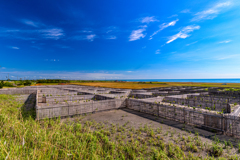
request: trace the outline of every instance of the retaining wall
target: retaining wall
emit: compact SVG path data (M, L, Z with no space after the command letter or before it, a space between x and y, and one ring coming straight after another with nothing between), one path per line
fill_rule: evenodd
M12 89L2 89L0 90L0 94L30 94L36 92L36 89L21 89L16 88Z
M95 97L93 96L95 95L82 95L72 96L66 95L68 96L60 96L52 97L54 96L46 97L42 97L42 103L52 103L57 102L72 101L87 100L89 100Z
M37 119L51 118L58 117L64 117L76 115L79 115L87 113L91 113L108 110L121 108L126 107L125 100L119 99L113 99L111 100L97 101L93 101L89 103L82 104L72 103L55 105L43 106L36 106L36 111Z
M131 109L153 115L181 122L182 123L188 124L201 127L208 129L212 129L220 131L224 133L225 134L233 136L240 138L240 117L233 116L228 114L218 114L215 112L211 112L205 111L198 109L194 109L186 107L179 107L167 105L148 102L145 102L141 100L127 99L126 104L129 109Z

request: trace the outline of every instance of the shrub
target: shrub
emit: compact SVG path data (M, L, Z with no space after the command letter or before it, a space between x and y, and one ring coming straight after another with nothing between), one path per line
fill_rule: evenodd
M4 82L2 80L0 83L0 89L3 88L4 84Z
M221 156L223 152L223 148L216 144L213 144L211 148L210 147L209 151L212 156L217 157Z
M30 86L31 85L31 81L27 80L24 82L24 86Z
M2 86L9 87L14 87L12 83L8 82L6 82L2 84L4 85ZM3 82L2 80L1 84Z

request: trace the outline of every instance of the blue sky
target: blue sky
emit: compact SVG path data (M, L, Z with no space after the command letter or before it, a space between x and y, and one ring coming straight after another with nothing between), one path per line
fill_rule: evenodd
M31 1L27 0L0 1L0 79L4 79L9 74L11 79L24 78L32 79L49 78L76 79L166 79L225 78L240 78L240 55L239 51L240 37L240 10L240 2L236 0L203 0L199 1L185 0L180 1L176 0L161 1L153 0L130 0L126 1L118 0L91 1L63 0L48 1L38 0Z

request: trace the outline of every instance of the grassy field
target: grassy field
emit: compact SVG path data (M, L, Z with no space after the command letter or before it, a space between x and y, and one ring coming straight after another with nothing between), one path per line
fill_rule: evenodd
M85 82L83 83L72 83L70 84L82 85L100 87L118 88L127 89L136 89L149 88L162 87L181 86L190 86L209 87L225 87L240 88L240 83L227 83L227 85L222 85L222 83L202 83L184 82L154 82L150 83L150 82L145 83L131 82Z
M230 149L234 148L231 143L221 144L218 139L217 139L210 144L203 144L197 132L194 136L187 136L179 134L178 138L174 139L175 143L171 142L165 142L164 138L179 133L173 132L166 132L160 128L156 129L146 126L138 129L128 126L128 122L122 125L115 124L107 125L93 121L81 121L82 115L74 121L55 119L48 119L40 121L36 121L34 118L34 112L25 112L21 109L23 104L16 101L14 96L10 95L0 95L0 159L152 159L167 160L172 159L176 160L183 159L203 159L197 153L205 152L206 154L204 159L213 159L223 157L220 159L237 159L236 150L233 155ZM229 154L224 154L224 150L229 150ZM176 144L182 144L180 146Z

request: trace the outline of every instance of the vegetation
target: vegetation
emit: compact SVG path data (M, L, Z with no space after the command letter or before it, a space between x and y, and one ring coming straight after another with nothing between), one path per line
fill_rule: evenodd
M37 85L39 83L69 83L70 81L69 80L55 79L45 79L47 80L43 79L40 79L36 81Z
M3 88L4 84L4 82L2 80L0 83L0 89Z
M232 88L229 88L225 89L225 91L229 91L234 92L235 91L239 92L240 90L240 89Z
M50 85L67 84L71 84L82 85L100 87L114 88L131 89L156 88L154 87L164 87L183 86L187 86L206 87L221 87L226 88L225 91L240 91L240 83L229 83L225 85L222 85L222 83L205 83L185 82L132 82L120 81L106 80L108 81L100 80L72 80L52 79L41 79L37 80L27 80L13 81L16 85L21 86L25 85L30 85L30 81L32 86L33 84L40 85ZM208 91L208 88L204 90Z
M140 82L123 82L101 81L95 81L91 82L87 81L85 82L71 81L70 84L82 85L100 87L114 88L131 89L140 89L147 88L164 87L183 86L188 86L207 87L229 87L240 88L240 83L229 83L226 85L222 85L222 83L202 83L184 82L144 82L146 83Z
M113 124L107 125L93 121L81 121L81 116L76 118L76 122L66 121L64 122L59 119L47 119L40 121L35 120L34 110L26 112L22 107L22 104L16 101L13 95L0 95L0 143L1 147L0 152L0 159L172 159L176 160L181 159L201 159L200 155L202 151L207 152L208 155L205 155L205 159L213 159L218 157L222 157L222 159L237 159L237 155L225 155L223 158L223 147L216 138L215 142L211 145L202 142L197 133L193 136L185 135L177 135L176 131L165 132L162 128L154 129L146 125L137 129L133 127L128 126L129 121L123 125ZM172 140L167 143L165 140L166 136Z
M14 87L13 83L1 81L0 84L0 88L7 87Z

